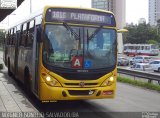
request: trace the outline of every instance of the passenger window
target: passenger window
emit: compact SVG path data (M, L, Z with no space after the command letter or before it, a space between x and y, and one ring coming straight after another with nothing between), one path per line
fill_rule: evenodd
M27 43L27 47L32 47L33 46L34 34L35 21L33 20L31 21L30 21L29 25L29 29L28 34L29 32Z
M21 46L25 46L26 42L27 28L27 24L26 23L22 25L24 26L21 27L21 39L20 44Z
M155 64L159 64L159 62L157 61L155 61Z
M14 46L16 43L16 28L13 29L12 40L13 40L12 43Z
M7 32L6 36L6 40L7 46L9 44L8 35L9 37L9 32Z
M16 31L17 41L18 45L20 45L21 39L21 25L19 25L16 27Z
M10 40L9 44L12 45L13 41L12 34L13 36L13 29L11 29L10 34Z
M154 62L150 62L150 64L154 64Z
M140 65L137 65L137 68L140 68Z

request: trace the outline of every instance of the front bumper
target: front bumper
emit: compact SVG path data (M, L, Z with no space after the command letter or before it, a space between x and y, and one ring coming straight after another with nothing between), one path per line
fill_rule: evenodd
M49 86L45 83L41 83L40 86L40 96L39 96L41 101L49 101L47 102L51 101L64 100L77 100L92 99L96 99L109 98L113 98L115 97L115 93L116 83L112 84L111 86L101 87L95 87L81 88L83 87L79 88L76 88L72 87L74 88L57 87L53 87Z

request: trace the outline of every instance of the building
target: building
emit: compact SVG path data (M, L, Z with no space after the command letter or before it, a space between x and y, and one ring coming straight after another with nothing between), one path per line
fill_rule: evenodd
M152 26L156 26L157 24L157 20L159 20L160 18L160 0L149 0L149 24Z
M138 24L146 24L146 19L145 18L141 18L138 20Z
M124 27L126 22L126 15L125 10L126 12L126 6L125 8L126 4L126 0L92 0L92 8L102 9L105 10L112 11L115 15L117 23L117 27L120 29Z
M92 8L102 9L105 10L111 11L114 13L116 20L118 30L119 29L121 29L125 27L126 23L126 0L92 0ZM123 53L123 40L122 33L118 33L118 53Z
M94 8L106 10L114 12L113 11L113 0L92 0L92 7Z

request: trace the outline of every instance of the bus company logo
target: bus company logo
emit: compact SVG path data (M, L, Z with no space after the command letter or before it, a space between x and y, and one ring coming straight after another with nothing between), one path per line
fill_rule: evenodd
M158 118L158 113L152 112L142 112L142 118Z
M85 85L85 83L83 82L81 82L79 83L80 87L84 87Z

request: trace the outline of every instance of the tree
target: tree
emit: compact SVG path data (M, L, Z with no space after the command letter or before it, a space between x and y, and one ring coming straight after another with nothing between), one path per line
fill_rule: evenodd
M155 43L160 43L160 35L158 34L157 33L157 29L156 27L152 27L148 24L141 24L137 25L130 25L125 28L128 30L128 33L125 33L124 36L124 43L130 43L139 44L152 43L150 42Z
M158 42L154 40L148 40L148 42L146 43L151 44L158 44Z

